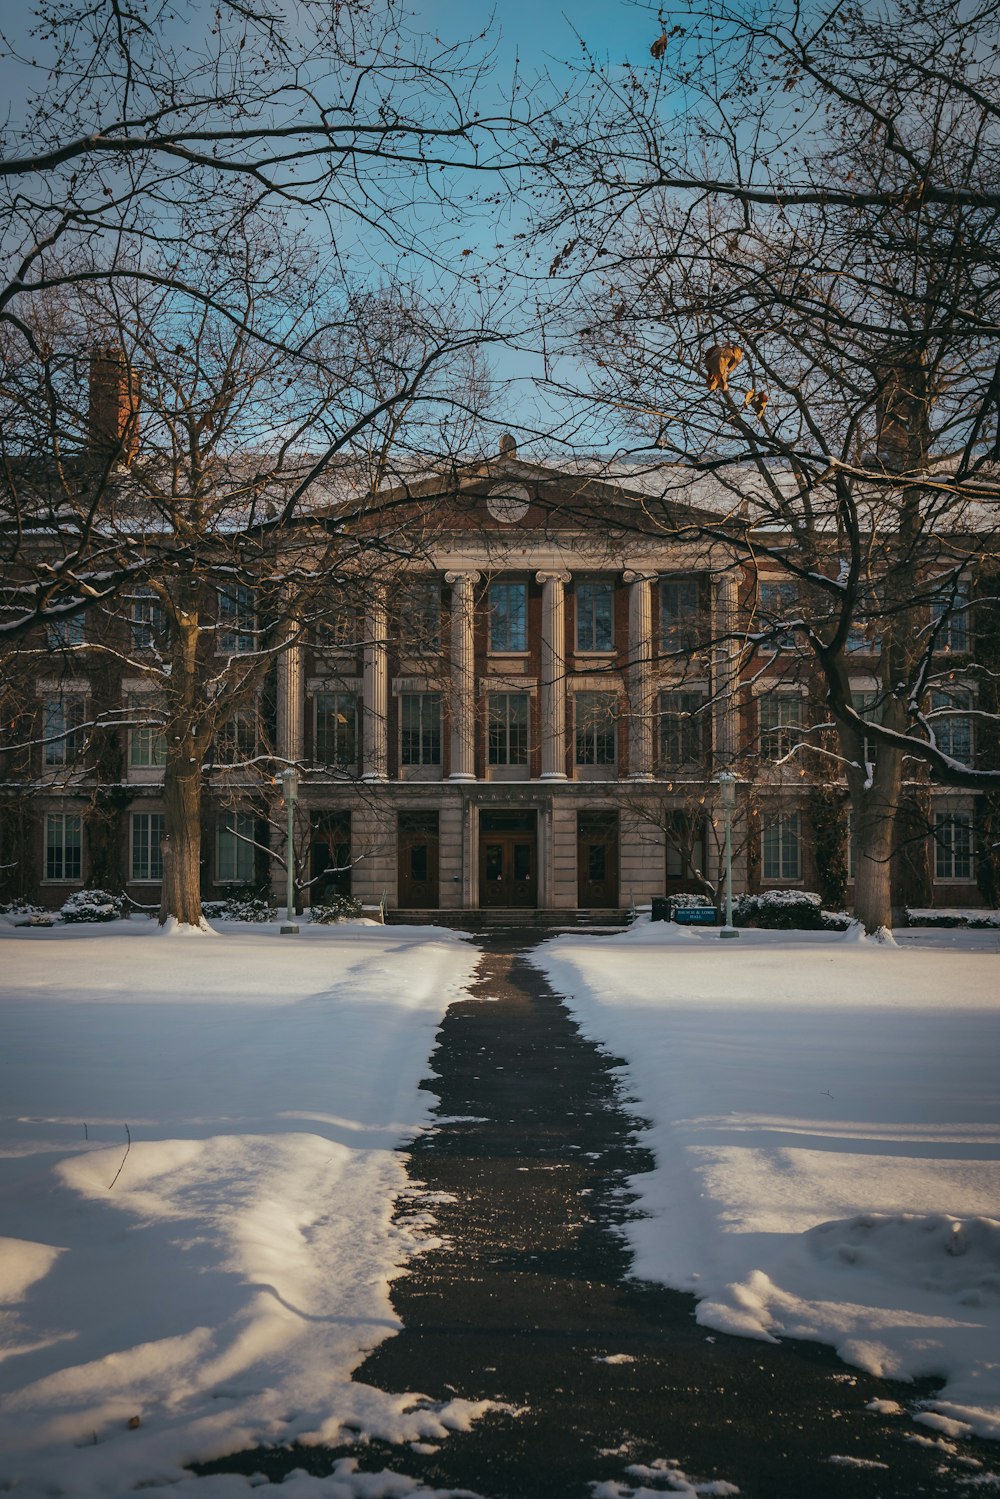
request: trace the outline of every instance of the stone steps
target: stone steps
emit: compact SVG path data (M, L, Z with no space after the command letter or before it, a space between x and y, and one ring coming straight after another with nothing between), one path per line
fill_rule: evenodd
M551 929L600 928L623 928L629 926L630 914L629 909L575 910L540 910L532 908L504 908L488 910L459 910L445 909L423 910L386 910L385 917L386 924L439 925L459 930L478 932L509 928Z

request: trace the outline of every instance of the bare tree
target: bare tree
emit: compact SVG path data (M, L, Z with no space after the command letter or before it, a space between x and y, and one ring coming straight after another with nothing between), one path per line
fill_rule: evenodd
M960 753L970 737L951 728L975 715L988 738L997 731L995 672L969 652L977 628L991 617L998 563L998 393L998 95L988 60L996 41L996 13L948 3L932 11L900 4L876 20L856 10L819 15L779 4L759 12L696 2L661 14L666 42L643 69L591 72L592 107L566 123L551 147L567 189L547 227L570 235L551 263L552 280L566 288L565 351L585 361L589 379L566 379L563 388L592 402L620 443L659 467L659 488L632 527L728 544L766 588L753 590L754 625L740 645L748 672L793 640L818 669L850 789L858 851L856 907L870 931L890 924L890 859L905 767L918 763L941 785L984 791L997 786L1000 771ZM852 671L861 659L873 684L863 704L852 693ZM713 519L691 520L692 499L715 512ZM806 741L827 754L819 729Z

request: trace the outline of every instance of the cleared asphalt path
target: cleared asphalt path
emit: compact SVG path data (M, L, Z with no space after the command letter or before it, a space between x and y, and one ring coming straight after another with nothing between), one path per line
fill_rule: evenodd
M694 1299L633 1278L619 1226L630 1213L628 1178L651 1168L616 1060L582 1037L563 1004L524 957L533 940L522 932L488 937L471 998L448 1008L425 1087L436 1095L437 1125L408 1148L413 1192L398 1211L432 1214L444 1247L424 1253L393 1287L393 1301L405 1330L382 1344L355 1373L357 1380L389 1390L502 1401L519 1414L494 1413L427 1452L375 1442L353 1448L261 1450L196 1470L262 1472L276 1480L295 1468L326 1475L334 1458L354 1456L364 1470L394 1469L435 1488L469 1490L488 1499L593 1499L591 1485L602 1481L674 1493L682 1471L693 1484L725 1479L747 1499L898 1499L976 1493L969 1480L1000 1465L994 1444L962 1443L947 1451L905 1417L884 1417L864 1409L875 1398L910 1406L936 1387L878 1380L846 1367L826 1347L789 1341L777 1346L709 1333L694 1322Z

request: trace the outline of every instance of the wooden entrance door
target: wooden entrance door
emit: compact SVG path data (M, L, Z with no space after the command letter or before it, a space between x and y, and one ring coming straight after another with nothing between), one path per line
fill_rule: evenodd
M511 907L536 907L538 903L537 884L537 833L535 812L484 812L480 813L480 905L484 908Z
M578 905L581 909L602 908L616 908L619 904L619 836L617 811L605 812L579 812L578 817L577 855L578 859Z
M439 847L438 812L401 812L398 816L398 887L397 900L399 908L431 910L439 908Z

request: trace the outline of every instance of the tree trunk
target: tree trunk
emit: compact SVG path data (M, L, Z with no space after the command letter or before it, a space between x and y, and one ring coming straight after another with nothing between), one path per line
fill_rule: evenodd
M166 730L167 749L163 789L167 849L164 860L164 884L159 918L161 926L171 917L183 924L198 927L204 925L201 904L201 801L204 734L197 731L198 661L199 623L195 607L178 608L171 654L170 699Z
M892 929L892 866L896 820L901 797L902 761L899 751L879 745L877 763L865 769L848 769L848 780L853 818L856 859L854 913L869 934ZM845 757L857 764L863 763L864 745L852 732L844 730L841 734L841 747Z

